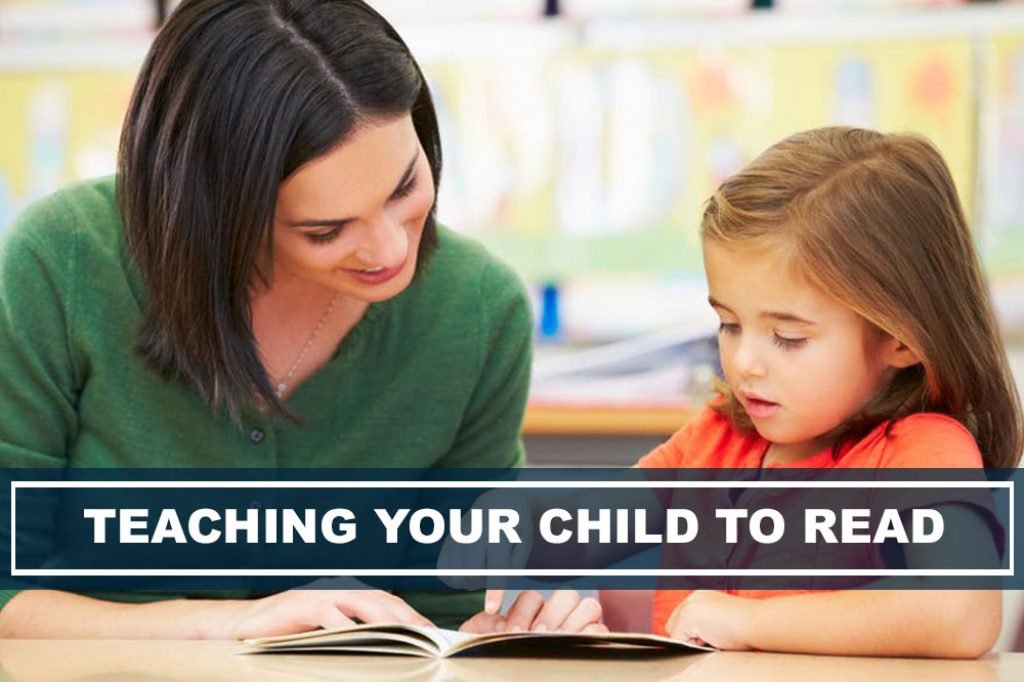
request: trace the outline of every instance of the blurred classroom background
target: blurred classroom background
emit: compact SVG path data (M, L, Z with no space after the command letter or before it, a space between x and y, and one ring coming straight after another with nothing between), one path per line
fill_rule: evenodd
M446 159L438 210L443 222L482 241L516 268L535 296L537 339L535 379L525 430L530 461L535 464L626 464L671 433L706 396L716 369L715 317L706 304L697 235L702 203L718 183L773 142L796 130L832 123L925 133L941 148L952 169L973 223L1018 374L1024 372L1024 232L1024 2L894 0L370 0L398 26L428 74L440 117ZM27 203L74 179L114 172L119 129L132 84L155 28L175 3L158 0L1 0L0 25L0 230Z
M446 159L438 212L444 223L481 240L518 270L534 295L537 324L536 369L524 432L531 465L627 465L673 432L705 398L716 369L715 317L707 307L696 232L703 202L719 182L770 144L797 130L833 123L924 133L940 147L951 167L973 224L1019 383L1024 383L1024 1L878 0L369 0L401 31L429 76L440 118ZM0 231L29 202L72 180L114 172L119 130L135 75L156 27L175 3L162 0L0 0ZM996 649L1012 647L1019 630L1024 594L1007 592L1003 636Z

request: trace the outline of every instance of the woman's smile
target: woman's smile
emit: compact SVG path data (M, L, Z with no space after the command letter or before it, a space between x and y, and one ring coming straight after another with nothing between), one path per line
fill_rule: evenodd
M405 268L408 263L408 258L398 265L393 267L387 268L383 266L379 266L367 269L359 269L343 268L342 270L347 276L351 277L364 284L371 285L381 284L389 281L401 273Z

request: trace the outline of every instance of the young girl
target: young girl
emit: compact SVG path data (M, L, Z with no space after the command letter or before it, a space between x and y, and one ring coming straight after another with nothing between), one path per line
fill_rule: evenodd
M667 442L640 460L639 467L745 468L1015 467L1022 453L1022 413L970 235L949 171L935 148L922 138L835 127L802 132L779 142L722 185L707 205L701 226L710 303L720 318L720 355L725 378L718 398ZM658 590L654 602L654 631L722 648L856 655L975 657L987 651L997 639L1002 617L999 591L861 590L803 593ZM942 512L959 516L958 550L997 562L992 534L977 508L950 504ZM907 552L909 567L922 558Z

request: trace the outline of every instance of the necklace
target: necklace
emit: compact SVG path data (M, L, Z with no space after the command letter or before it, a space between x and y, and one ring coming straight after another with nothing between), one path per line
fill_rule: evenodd
M278 398L282 398L286 390L288 385L301 363L306 354L319 334L330 314L337 300L338 294L335 293L323 313L321 317L284 377L278 382L275 389Z

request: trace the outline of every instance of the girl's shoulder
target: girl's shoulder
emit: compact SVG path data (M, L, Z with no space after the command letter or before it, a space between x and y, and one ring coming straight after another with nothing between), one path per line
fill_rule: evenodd
M962 423L946 414L925 412L913 414L894 421L883 422L849 452L862 460L869 457L876 460L874 466L902 468L979 468L984 467L981 454L973 435Z

